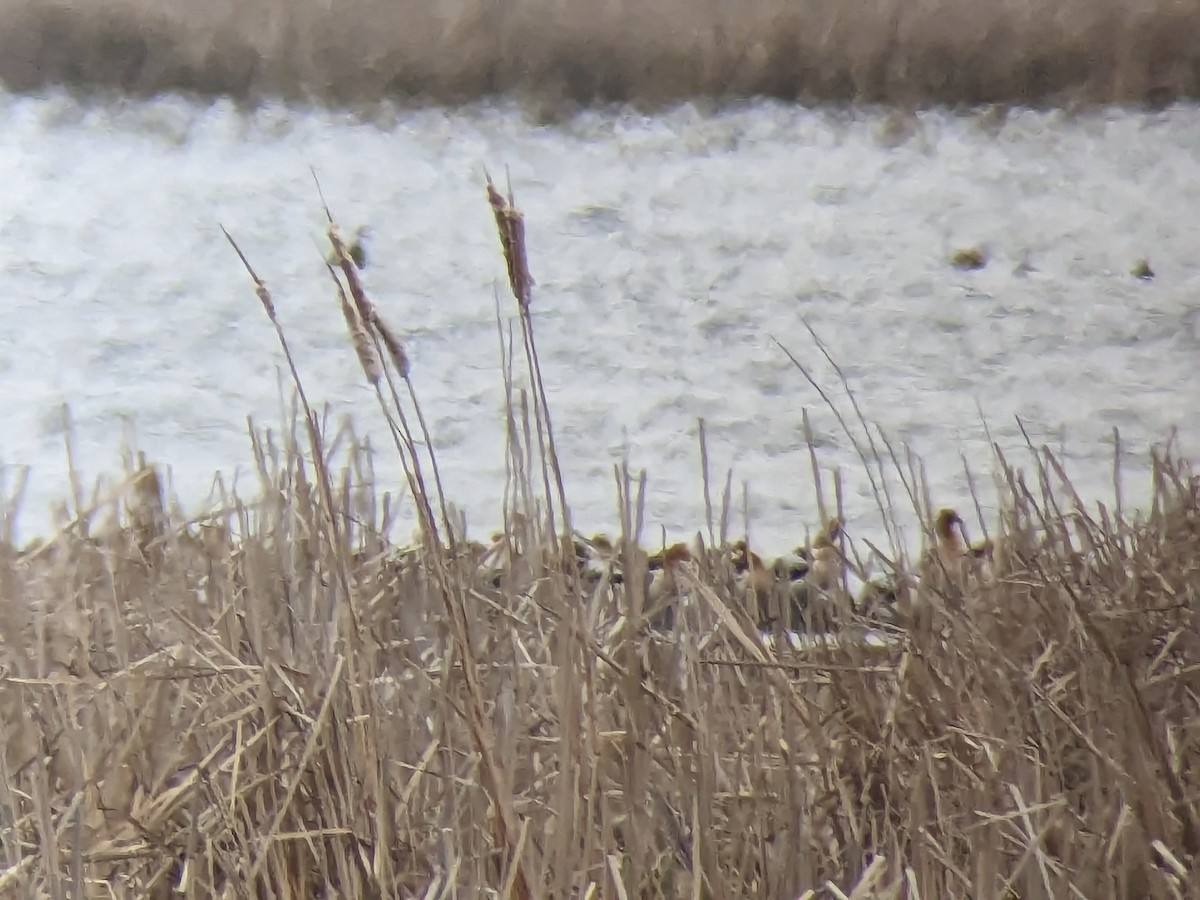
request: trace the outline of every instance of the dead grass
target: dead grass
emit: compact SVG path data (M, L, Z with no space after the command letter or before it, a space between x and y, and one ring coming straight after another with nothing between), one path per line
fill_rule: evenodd
M600 101L654 105L696 98L729 99L759 96L815 102L881 102L899 104L1054 104L1075 101L1159 104L1200 95L1200 3L1195 0L996 0L809 0L803 4L774 0L734 3L699 0L571 2L564 0L437 0L348 0L336 3L306 0L95 0L84 5L55 0L0 1L0 81L18 91L60 84L144 94L178 90L252 100L268 96L341 104L394 99L456 103L501 93L533 97L549 116Z
M518 314L516 333L497 316L508 393L510 486L503 533L490 547L467 540L460 518L441 491L405 349L368 295L330 219L331 273L355 351L386 415L421 525L411 547L393 545L395 499L378 495L368 456L351 434L325 428L294 369L299 407L289 430L251 434L261 491L189 520L167 499L154 467L139 459L110 497L75 501L74 518L48 540L0 554L1 724L0 897L510 897L1163 898L1196 896L1200 775L1200 562L1200 481L1165 451L1155 455L1155 503L1138 518L1117 503L1086 510L1048 451L1024 474L1001 457L1006 513L990 525L991 573L964 581L945 570L896 578L901 624L893 644L874 648L851 640L860 624L845 618L837 646L780 651L759 637L734 586L727 540L730 490L714 505L706 478L708 549L679 575L691 591L669 635L646 629L642 501L646 483L620 467L622 584L579 571L533 334L537 308L518 209L488 183ZM906 506L932 519L917 465L868 426L856 409L844 422L890 525ZM269 289L242 256L275 334L289 352ZM899 547L880 551L896 573L914 570Z

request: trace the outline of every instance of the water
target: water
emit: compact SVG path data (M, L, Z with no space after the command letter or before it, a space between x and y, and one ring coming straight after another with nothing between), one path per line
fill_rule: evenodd
M800 417L808 409L825 462L843 467L851 532L875 529L872 492L836 419L774 341L790 348L849 415L843 389L804 328L809 323L844 369L867 415L925 459L936 503L970 508L961 457L969 459L990 503L990 456L978 409L1010 456L1024 460L1018 415L1032 439L1063 451L1079 490L1090 499L1111 497L1112 427L1121 428L1129 496L1146 496L1146 449L1182 425L1181 447L1193 451L1200 403L1197 208L1200 204L1200 111L1178 106L1158 114L1015 112L1007 120L929 112L907 129L881 112L834 113L764 103L707 116L686 105L656 118L594 111L560 126L540 126L505 106L395 113L368 122L343 114L268 107L246 117L224 102L201 107L180 100L81 106L62 96L0 100L0 288L5 314L0 336L1 461L33 470L22 519L23 536L47 527L50 503L68 496L59 405L70 403L85 475L113 471L126 422L133 421L139 446L170 467L174 489L191 508L203 505L215 470L250 472L246 416L279 425L281 355L247 276L217 228L226 226L270 287L312 399L353 415L379 448L388 446L373 397L363 384L322 261L322 214L308 167L315 167L338 221L372 228L367 285L391 323L404 333L451 497L465 508L477 534L497 525L504 480L501 367L494 292L507 320L515 313L481 179L508 170L527 221L539 343L576 522L583 530L611 529L618 520L612 468L626 447L633 465L649 468L648 521L684 538L703 522L696 419L706 419L715 480L733 465L740 520L742 480L748 483L752 535L768 545L791 546L817 518ZM985 248L988 267L964 273L947 262L957 248ZM389 486L402 484L391 454L381 453L377 469ZM1141 282L1129 270L1147 256L1158 278Z

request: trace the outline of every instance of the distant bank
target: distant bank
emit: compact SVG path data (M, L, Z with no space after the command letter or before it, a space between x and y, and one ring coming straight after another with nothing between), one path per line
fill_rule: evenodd
M223 0L100 0L72 8L59 0L11 0L0 6L0 81L11 90L26 91L61 85L141 95L178 91L250 101L270 97L342 106L394 100L452 104L500 94L526 97L551 114L600 103L634 103L649 107L686 100L761 97L816 103L860 102L910 105L1112 103L1156 106L1200 97L1200 0L1054 0L1034 5L1021 0L852 0L760 0L731 4L707 0L647 0L637 3L579 0Z

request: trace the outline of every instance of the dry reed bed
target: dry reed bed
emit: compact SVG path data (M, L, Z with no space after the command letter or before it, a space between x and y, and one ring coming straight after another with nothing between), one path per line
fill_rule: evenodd
M341 104L395 98L455 103L510 92L536 97L552 115L573 104L604 102L668 103L695 98L773 97L788 100L917 104L1058 104L1069 99L1108 103L1159 103L1200 96L1200 3L1195 0L999 0L987 4L974 0L810 0L802 4L771 0L732 4L706 0L567 2L563 0L438 0L351 0L334 4L312 0L95 0L86 4L5 0L1 6L0 81L20 91L58 84L119 90L140 95L178 90L253 100L269 96Z
M557 897L1196 897L1200 649L1197 642L1200 482L1166 453L1156 457L1154 506L1136 520L1119 506L1086 513L1050 455L1040 454L1030 480L1005 463L1006 514L992 526L993 577L966 584L937 571L900 584L900 606L909 624L894 646L774 651L763 645L736 599L727 550L709 550L684 575L692 594L672 634L654 636L643 626L645 554L623 542L624 587L580 579L573 552L559 553L570 525L537 358L532 294L519 212L488 183L520 322L505 338L511 479L502 562L484 565L440 491L403 345L382 320L330 219L331 277L363 369L387 415L421 525L411 548L391 545L395 503L378 495L369 457L350 433L331 434L312 410L298 372L294 425L279 435L253 432L261 493L190 521L166 499L154 467L139 461L114 496L85 508L54 537L0 558L3 726L0 896L43 897ZM618 470L626 536L641 533L641 483ZM927 514L919 481L897 462L892 484ZM886 505L885 450L863 459ZM242 257L286 352L271 293Z

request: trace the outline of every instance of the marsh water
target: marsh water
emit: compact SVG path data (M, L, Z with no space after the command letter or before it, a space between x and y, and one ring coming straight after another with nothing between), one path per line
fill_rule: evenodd
M810 325L842 368L866 416L923 458L935 503L970 508L963 458L977 476L986 508L995 502L987 428L1014 462L1026 462L1025 435L1060 452L1085 499L1111 500L1115 426L1122 433L1124 488L1131 503L1148 496L1147 449L1180 426L1180 449L1195 451L1200 394L1200 111L1179 105L1160 112L923 113L908 119L881 111L824 111L764 103L709 114L687 105L651 118L614 109L541 125L514 107L483 105L362 116L269 105L246 115L225 102L199 105L180 99L81 103L56 94L0 98L0 299L1 462L33 471L20 519L22 537L49 527L51 505L69 494L60 407L69 402L84 478L115 470L124 434L170 470L173 489L192 510L207 504L214 472L252 474L246 419L281 424L282 355L246 274L218 228L227 227L271 289L311 398L355 419L379 450L377 473L399 493L402 481L372 395L363 383L323 263L323 217L310 166L343 228L370 227L366 286L405 338L449 492L478 534L496 526L505 483L502 376L496 298L504 321L515 315L483 186L484 169L510 178L527 223L538 338L570 498L581 530L613 529L618 517L612 465L627 451L633 467L648 469L647 524L685 538L704 521L696 421L705 419L716 491L732 465L738 524L745 482L753 537L772 546L793 545L818 518L801 414L808 410L822 462L841 469L851 530L876 528L872 490L836 417L779 345L800 360L843 413L852 416L842 385L806 330ZM949 261L961 249L981 248L987 266L964 272ZM1130 271L1144 257L1156 277L1139 280Z

